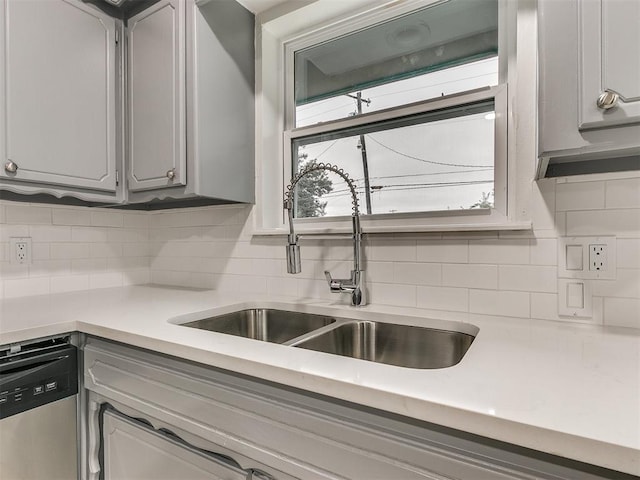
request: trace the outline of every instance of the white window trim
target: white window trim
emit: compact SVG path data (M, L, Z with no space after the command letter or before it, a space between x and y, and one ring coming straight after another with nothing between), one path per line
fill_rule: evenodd
M501 0L500 16L501 33L499 37L500 85L401 107L401 109L430 109L475 101L476 97L496 98L496 209L369 215L362 217L363 233L439 231L520 230L531 228L530 203L536 156L536 74L537 34L535 0ZM285 135L286 119L293 119L291 101L286 112L286 92L291 92L293 73L285 70L285 57L288 48L298 48L420 8L441 0L367 1L334 2L330 0L319 0L310 4L291 5L283 15L281 7L257 17L256 179L257 190L253 233L257 235L286 234L288 230L283 209L283 191L290 174L290 135ZM304 234L328 234L349 232L351 228L350 216L296 220L296 232ZM372 112L364 119L353 117L345 122L361 122L386 112ZM295 130L308 135L315 126Z

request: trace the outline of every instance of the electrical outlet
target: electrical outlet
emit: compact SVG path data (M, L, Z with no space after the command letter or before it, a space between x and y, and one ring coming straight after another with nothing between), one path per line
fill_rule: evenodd
M601 280L615 280L617 274L616 245L616 238L612 236L592 237L577 237L559 237L558 242L558 278L565 278Z
M11 257L11 264L31 264L31 255L32 245L30 237L10 237Z
M607 271L608 269L607 255L608 249L606 244L589 244L589 270L594 271Z

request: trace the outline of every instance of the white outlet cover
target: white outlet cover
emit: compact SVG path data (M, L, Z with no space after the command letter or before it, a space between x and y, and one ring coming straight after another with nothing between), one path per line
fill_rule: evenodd
M31 237L10 237L10 254L11 264L18 265L26 265L31 264L32 260L32 241ZM26 256L24 261L19 261L17 254L17 245L20 243L26 243Z
M601 279L614 280L616 277L616 237L584 237L577 236L573 237L560 237L558 240L558 278L589 279ZM589 245L606 245L607 249L607 260L608 268L605 270L589 270ZM572 247L572 255L574 254L576 246L581 246L583 258L582 265L582 269L575 269L576 263L575 258L568 262L567 253L568 247Z
M561 316L568 316L574 318L593 318L592 294L590 281L571 279L558 279L558 314ZM580 292L582 296L582 302L575 302L576 298L576 292Z

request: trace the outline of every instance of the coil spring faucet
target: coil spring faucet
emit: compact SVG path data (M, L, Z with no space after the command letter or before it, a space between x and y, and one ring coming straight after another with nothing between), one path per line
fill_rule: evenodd
M290 230L287 247L287 272L293 274L301 273L300 247L298 243L299 235L295 234L293 219L293 196L296 184L309 173L322 170L332 172L341 177L348 185L352 198L352 215L354 263L350 278L346 279L332 279L330 272L325 270L324 273L331 291L335 293L347 292L351 294L351 304L355 306L361 306L366 304L366 291L364 287L364 271L361 267L361 246L362 234L360 224L359 202L353 182L345 172L334 165L322 163L312 163L296 174L287 188L284 200L284 207L287 211Z

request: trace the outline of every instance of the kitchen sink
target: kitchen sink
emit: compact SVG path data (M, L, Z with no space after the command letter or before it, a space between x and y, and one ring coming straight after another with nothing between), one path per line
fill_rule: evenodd
M270 309L247 309L222 315L198 320L182 324L184 326L275 343L284 343L305 334L335 322L335 318L319 315Z
M447 322L435 328L424 327L366 320L359 320L265 308L253 308L191 321L180 325L209 331L237 336L374 362L416 369L436 369L450 367L460 362L475 339L475 334L446 329ZM473 329L460 327L469 331Z
M306 349L410 368L425 369L433 369L450 367L460 362L474 340L474 336L459 332L396 324L365 321L354 321L336 327L324 333L299 342L293 346Z

